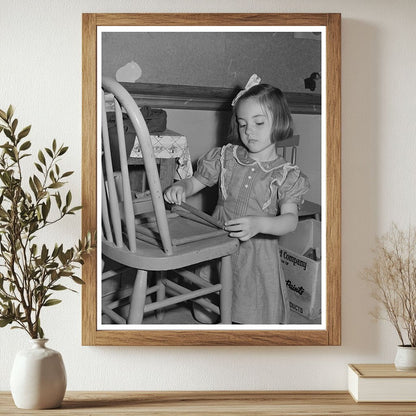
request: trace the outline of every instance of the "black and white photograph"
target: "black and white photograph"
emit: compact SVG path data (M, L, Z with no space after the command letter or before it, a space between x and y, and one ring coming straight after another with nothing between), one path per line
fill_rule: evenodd
M106 120L100 120L109 135L103 139L102 248L102 324L169 325L262 325L321 324L321 270L322 128L321 105L322 63L322 28L294 30L277 27L267 31L144 31L131 28L127 31L102 31L101 36L101 68ZM158 176L163 197L156 201L158 186L151 187L148 177L152 172L142 151L140 134L149 135ZM171 245L164 242L161 229L167 221ZM117 108L122 126L123 150L118 139ZM166 267L159 271L161 260L157 259L159 251L167 254ZM134 118L142 115L145 123L137 132ZM149 271L132 266L147 262L142 256L148 256ZM158 217L154 204L164 205L163 219ZM131 108L123 105L128 98L133 99ZM112 198L116 199L116 213L112 211ZM129 214L133 217L131 231L127 218ZM117 240L117 225L119 229L120 246ZM123 163L128 175L123 177ZM208 251L198 258L200 250ZM135 235L130 242L129 231ZM127 203L133 208L129 213Z

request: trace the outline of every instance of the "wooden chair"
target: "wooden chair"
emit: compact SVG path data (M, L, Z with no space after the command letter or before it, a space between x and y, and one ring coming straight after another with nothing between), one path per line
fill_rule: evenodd
M282 156L289 162L296 165L297 151L300 139L299 135L293 135L293 136L277 143L277 147L282 149ZM300 209L298 214L300 219L305 218L314 218L317 220L321 220L321 206L311 201L305 200ZM290 160L287 154L290 149Z
M103 94L102 127L102 254L119 264L136 270L134 286L128 297L130 305L127 324L141 324L146 313L163 309L181 302L192 300L210 311L220 314L222 324L231 324L232 275L230 255L237 250L239 243L237 239L230 238L224 230L216 225L213 218L190 207L177 207L172 211L166 210L154 155L147 127L138 107L128 92L115 80L103 76L102 84ZM124 135L122 107L126 112L134 127L141 146L151 201L143 204L140 200L135 199L130 186ZM114 97L118 136L119 164L121 172L114 172L104 101L104 92L111 93ZM221 258L220 280L219 284L211 284L188 269L200 263ZM111 303L103 306L103 312L119 323L127 323L115 310L122 300L118 299ZM219 307L205 297L216 292L220 293L220 302ZM155 271L156 280L154 285L149 284L148 273ZM103 279L113 276L116 272L111 270L103 273ZM120 297L127 297L125 292Z
M299 135L294 135L284 140L282 140L277 142L277 147L278 149L282 149L282 155L285 160L293 164L296 164L297 153L297 149L299 145L300 138ZM287 153L288 150L290 150L290 161L287 154Z

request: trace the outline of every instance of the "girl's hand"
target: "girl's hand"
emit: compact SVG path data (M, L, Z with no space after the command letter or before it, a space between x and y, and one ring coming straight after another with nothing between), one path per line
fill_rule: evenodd
M186 194L185 189L182 185L178 184L174 184L166 190L165 189L164 195L164 199L169 203L174 204L181 205L182 202L186 202Z
M261 232L263 218L258 216L248 216L226 221L224 228L229 233L230 237L234 237L239 239L241 241L246 241Z

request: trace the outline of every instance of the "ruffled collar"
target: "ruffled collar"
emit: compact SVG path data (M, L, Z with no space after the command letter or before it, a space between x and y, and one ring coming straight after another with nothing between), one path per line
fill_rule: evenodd
M279 156L275 159L270 161L264 162L257 161L251 158L248 153L246 149L242 146L238 145L233 145L233 155L236 161L240 164L246 166L251 166L256 165L260 167L264 172L268 172L272 171L276 169L284 168L292 164L286 161L283 157Z

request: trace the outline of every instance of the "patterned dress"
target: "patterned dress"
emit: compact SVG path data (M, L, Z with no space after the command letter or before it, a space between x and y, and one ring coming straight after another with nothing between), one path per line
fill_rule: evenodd
M308 179L301 173L299 167L288 163L281 157L269 162L259 162L251 159L245 147L230 144L210 150L199 159L194 177L208 187L219 183L219 196L217 205L213 215L224 222L233 219L251 215L258 216L275 216L279 213L281 204L288 202L301 204L304 196L310 187ZM232 255L233 279L233 294L232 317L233 322L248 324L287 324L289 310L286 286L280 261L278 237L271 235L259 234L246 241L241 243L238 251Z

